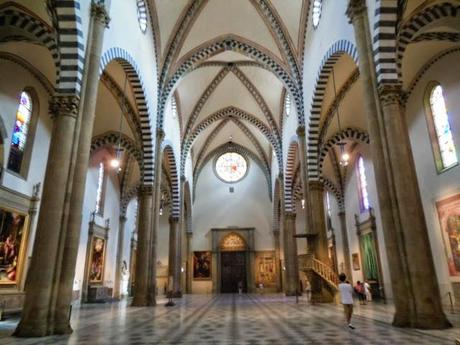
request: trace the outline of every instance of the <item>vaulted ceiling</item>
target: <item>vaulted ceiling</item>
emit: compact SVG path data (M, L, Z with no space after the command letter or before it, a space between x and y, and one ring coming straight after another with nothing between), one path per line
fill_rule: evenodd
M256 62L237 52L227 51L215 55L201 63L199 67L182 77L175 89L174 94L179 105L183 131L182 138L186 140L200 128L199 135L194 138L191 148L193 163L232 138L232 141L245 147L255 153L263 163L270 159L273 147L261 128L268 128L271 133L280 133L284 88L282 82L271 72L265 69ZM210 0L200 1L178 0L148 0L156 28L157 51L160 72L165 65L170 65L169 71L173 70L192 52L210 42L225 38L230 35L257 48L277 61L284 66L289 66L289 59L274 28L281 30L297 64L302 58L304 33L309 9L309 0L273 0L269 1L253 0ZM272 13L271 20L267 13Z

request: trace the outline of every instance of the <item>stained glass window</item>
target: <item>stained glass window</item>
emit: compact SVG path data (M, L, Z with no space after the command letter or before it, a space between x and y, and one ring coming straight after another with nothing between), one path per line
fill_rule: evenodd
M7 168L17 173L20 173L25 151L30 122L32 113L32 100L30 96L27 92L23 91L20 95L19 103L16 115L16 118L11 141L10 150Z
M97 186L96 197L96 201L95 210L96 214L102 214L102 207L103 193L105 174L105 167L103 162L99 163L98 175Z
M358 157L358 167L357 165L359 183L360 201L361 210L364 211L364 210L368 210L370 206L368 196L367 183L366 174L363 157L361 156Z
M330 196L328 191L326 194L326 201L327 213L330 218L331 215L331 211Z
M440 85L436 85L432 90L429 100L434 128L436 133L436 137L439 147L439 151L442 164L441 170L448 168L458 163L457 154L450 127L449 120L442 88Z
M290 117L289 116L291 112L291 97L289 93L287 91L286 93L284 103L284 109L286 117Z
M320 20L322 8L322 0L314 0L313 5L312 20L314 28L317 28L318 25Z
M245 158L239 154L235 152L227 152L220 156L217 160L215 164L215 169L218 176L220 178L226 182L236 182L240 180L245 176L247 169L247 162Z
M174 119L177 118L178 113L177 104L176 98L173 96L171 100L171 106L172 116Z

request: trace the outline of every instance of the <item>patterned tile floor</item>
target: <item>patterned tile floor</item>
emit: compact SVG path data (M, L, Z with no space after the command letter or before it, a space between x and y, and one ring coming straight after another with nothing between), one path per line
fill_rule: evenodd
M134 345L149 344L194 344L198 345L217 344L246 344L250 345L265 344L326 344L330 345L341 344L431 344L454 345L454 338L460 338L460 317L457 313L449 316L456 327L446 331L425 331L395 328L390 325L392 306L373 304L365 306L356 305L355 330L350 330L344 323L341 307L333 305L310 305L302 298L297 305L294 298L287 298L280 295L216 295L215 296L190 295L176 301L176 307L164 308L165 300L160 300L157 308L142 308L128 307L126 302L108 304L86 305L80 308L74 308L72 323L75 332L69 336L57 336L41 338L18 339L10 336L16 325L18 320L8 320L0 323L0 344L4 345L25 344L29 345L42 344L130 344Z

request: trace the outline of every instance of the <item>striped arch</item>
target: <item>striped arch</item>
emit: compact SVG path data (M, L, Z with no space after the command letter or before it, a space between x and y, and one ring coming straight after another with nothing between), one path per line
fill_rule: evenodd
M286 168L285 171L284 190L285 212L295 212L295 205L293 191L294 193L294 178L295 170L298 159L298 143L296 139L291 141L288 151L287 156Z
M241 145L231 142L233 143L225 143L211 151L197 168L194 172L193 183L193 193L194 199L196 194L195 191L198 178L202 170L209 161L215 157L217 157L227 152L235 152L241 155L247 159L249 158L255 162L259 167L262 171L267 181L268 195L270 200L272 199L271 188L271 175L270 168L263 163L257 155L252 151Z
M141 76L141 74L137 64L130 54L121 48L113 47L106 51L102 56L99 70L99 74L102 75L109 63L115 60L121 65L125 72L132 88L134 94L136 105L140 118L143 155L143 169L142 171L143 183L147 185L152 185L154 176L154 157L152 140L153 136L152 126L150 120L149 108L145 90Z
M186 142L183 147L181 161L184 165L189 151L194 141L199 134L215 122L222 119L234 117L248 122L256 127L267 139L270 142L278 157L282 157L281 147L272 134L271 130L261 121L254 116L236 107L230 106L217 111L210 115L197 125Z
M321 62L316 81L313 94L308 129L308 137L307 141L308 145L307 152L308 150L307 160L309 180L319 180L318 162L319 128L321 113L321 111L328 79L335 63L344 55L349 55L357 65L358 61L358 53L356 48L350 41L344 40L339 40L330 47L324 56Z
M415 15L403 26L398 34L397 47L397 69L399 80L402 78L402 62L405 51L407 47L414 39L419 31L429 24L446 17L456 17L460 15L460 5L457 6L448 2L443 2L445 3L436 4L423 10ZM446 34L444 38L448 38Z
M227 35L207 42L193 50L177 63L177 68L167 82L165 82L165 86L160 95L158 105L158 111L157 128L163 128L164 111L168 97L179 80L187 74L197 68L200 63L224 51L235 51L253 59L260 63L279 78L292 95L296 105L298 116L298 125L304 124L304 111L302 99L302 94L298 84L292 78L289 72L280 60L268 52L264 52L262 48L255 43L234 35Z
M184 186L183 195L184 203L183 207L185 212L184 213L186 224L186 225L185 229L186 233L191 233L193 232L192 221L192 201L191 196L190 185L188 181L185 181Z
M140 184L137 184L126 190L126 192L122 195L120 203L120 214L122 215L126 215L127 208L131 200L137 198L139 191Z
M120 134L119 132L110 131L97 136L92 139L91 148L91 153L92 153L103 147L110 146L118 146L118 144L129 154L135 158L138 164L141 171L142 171L142 164L143 160L142 156L142 152L134 140L124 134Z
M176 165L176 161L173 149L168 143L162 149L162 155L163 159L168 165L170 170L169 175L171 186L171 196L172 200L171 205L171 214L170 212L171 217L179 219L180 215L180 191L178 171Z
M55 6L56 16L58 23L58 31L60 46L60 60L61 66L59 76L58 92L65 94L71 94L80 95L83 76L85 55L84 48L85 44L83 36L83 31L80 10L80 0L67 1L65 0L55 0Z
M50 52L55 65L56 73L56 84L59 85L60 65L60 54L58 44L58 38L55 30L39 18L18 10L11 6L0 10L0 31L6 31L6 36L5 41L24 41L38 44L47 48Z
M373 44L374 58L378 84L393 84L398 82L399 78L398 78L396 62L396 32L398 20L398 0L381 0L376 2L374 21Z
M321 146L319 155L318 170L322 176L322 169L324 161L329 150L339 143L346 139L361 143L369 144L370 140L369 141L369 136L367 132L361 129L355 128L348 128L335 134L326 142Z
M273 221L272 228L274 232L279 231L280 231L281 214L282 202L282 189L281 191L283 181L281 177L277 177L275 181L274 189L273 194Z
M321 181L325 189L330 192L335 196L340 210L344 210L345 208L345 204L344 195L341 189L342 188L337 187L332 181L325 177L321 177Z

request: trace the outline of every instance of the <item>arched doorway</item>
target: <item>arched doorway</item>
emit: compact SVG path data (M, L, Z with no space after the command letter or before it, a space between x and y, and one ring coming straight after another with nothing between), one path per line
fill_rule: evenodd
M241 236L236 233L230 233L223 238L220 244L221 256L221 265L220 269L221 273L221 293L237 293L240 285L241 285L243 292L247 292L247 257L246 259L247 246L245 241Z

